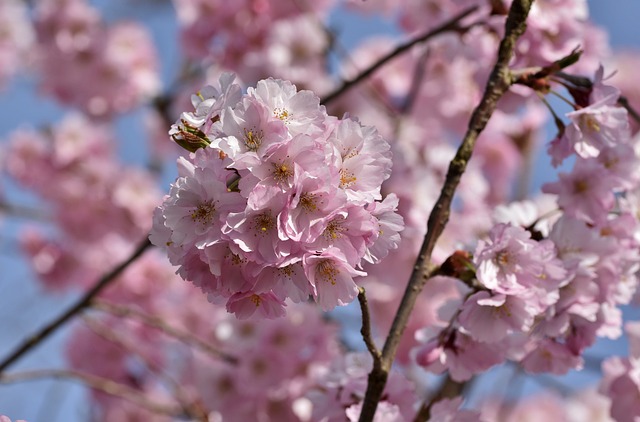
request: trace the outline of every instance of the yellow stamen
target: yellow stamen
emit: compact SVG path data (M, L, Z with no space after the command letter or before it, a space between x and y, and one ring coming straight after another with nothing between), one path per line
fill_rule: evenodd
M214 217L216 209L215 208L214 202L211 200L201 204L195 209L191 213L191 217L194 222L198 222L202 224L210 224Z
M339 271L332 262L333 261L326 259L328 260L323 260L317 265L316 270L316 275L323 281L328 282L332 285L336 285L336 277L339 273Z

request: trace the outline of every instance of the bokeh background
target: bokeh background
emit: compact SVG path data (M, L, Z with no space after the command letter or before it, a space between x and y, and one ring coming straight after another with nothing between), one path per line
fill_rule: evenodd
M23 339L72 303L78 294L44 294L20 254L15 241L26 220L15 216L5 217L0 216L0 358L5 356ZM83 386L67 381L42 380L8 386L0 384L0 413L33 422L88 421L87 395ZM106 20L135 19L148 27L161 54L161 69L163 81L167 86L177 76L179 51L175 14L171 2L162 0L101 0L91 2L102 11ZM17 127L39 127L58 121L68 110L46 97L39 96L32 75L23 74L16 77L0 94L0 143ZM640 0L589 0L591 20L608 30L611 45L616 49L640 50L640 32L638 28ZM597 381L601 358L613 354L626 354L627 345L624 338L615 341L601 340L588 352L584 371L573 372L566 376L526 382L520 386L519 394L531 394L540 388L541 383L570 388L582 388ZM341 7L330 16L329 25L339 30L340 43L351 50L362 40L373 34L400 34L392 24L377 16L363 17ZM119 136L119 150L124 162L143 163L147 157L144 143L134 141L144 137L141 112L134 112L116 119L116 130ZM65 366L62 350L68 330L62 329L12 367L12 370L35 368L52 368ZM554 177L555 171L542 158L536 163L532 189L538 189L543 182ZM2 189L19 203L38 208L37 200L3 180ZM483 378L483 382L509 382L509 372L502 370ZM357 323L354 309L341 309L338 314ZM640 312L636 309L625 309L627 319L640 319ZM168 171L166 175L166 187L175 175ZM550 137L554 128L549 128Z

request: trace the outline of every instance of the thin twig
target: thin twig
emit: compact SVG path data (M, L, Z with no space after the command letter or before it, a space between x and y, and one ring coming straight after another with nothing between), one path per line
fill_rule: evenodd
M13 217L28 219L40 221L47 221L48 219L47 215L40 210L21 205L15 204L10 203L0 199L0 214L2 214Z
M140 244L128 259L113 269L98 280L98 282L69 308L39 331L28 338L7 357L0 362L0 375L9 367L25 354L38 345L50 335L56 331L70 319L90 305L91 301L132 263L146 251L152 245L146 236L144 240Z
M148 357L128 339L109 327L103 322L99 322L97 319L83 315L83 320L90 330L107 341L116 345L122 349L128 354L133 354L142 361L147 368L159 378L171 386L175 399L182 407L184 414L197 421L207 422L206 412L186 396L180 383L171 376L167 374L161 366Z
M207 354L231 364L238 364L238 359L234 356L230 355L217 349L208 343L190 333L169 325L162 319L145 313L139 310L133 308L112 304L101 300L97 300L92 303L91 307L118 317L127 318L127 317L134 318L149 326L156 328L168 335L186 344L194 346L198 348Z
M43 379L69 379L79 381L92 388L113 396L119 397L141 406L153 412L160 414L164 414L175 417L183 416L183 412L181 406L177 404L172 405L160 403L150 400L138 390L123 384L113 381L109 379L73 370L61 369L40 369L0 375L0 383L6 384Z
M411 48L415 45L426 41L435 36L448 31L459 29L459 22L477 9L477 6L473 6L460 13L447 22L405 43L400 45L367 68L352 79L345 81L335 90L326 96L321 100L321 104L327 105L343 94L355 85L366 79L377 70L388 62Z
M374 366L375 367L380 365L380 352L377 348L372 338L370 314L368 304L364 287L359 287L358 290L359 291L358 298L360 305L362 316L362 321L361 334L369 352L373 358Z
M359 422L372 421L384 389L395 354L417 298L429 277L424 272L429 270L432 252L449 219L451 205L455 191L471 157L476 139L485 127L496 107L499 100L513 83L513 77L508 67L518 38L523 34L526 28L526 20L533 0L513 0L505 26L505 35L500 43L497 60L489 77L482 99L472 114L467 131L455 156L450 163L445 182L438 199L432 210L427 223L427 231L408 284L382 351L382 363L378 371L374 368L369 375L367 390Z
M422 84L425 74L426 66L429 55L429 49L425 46L424 50L421 54L415 67L411 84L404 103L402 105L399 111L401 115L406 115L410 113L418 97L419 89Z

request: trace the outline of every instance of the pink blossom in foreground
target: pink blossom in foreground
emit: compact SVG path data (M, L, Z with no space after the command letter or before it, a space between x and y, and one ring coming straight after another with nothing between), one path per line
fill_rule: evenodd
M532 289L537 285L556 287L564 275L562 271L552 271L551 273L547 270L560 265L554 256L548 254L544 244L533 240L529 232L520 227L503 224L498 224L491 231L489 240L479 242L474 259L477 266L477 273L478 281L485 287L493 291L506 294L521 294ZM546 276L551 274L551 278Z
M616 143L618 139L628 137L628 119L626 110L621 107L613 107L611 103L615 104L616 98L611 99L605 98L599 102L567 114L573 123L566 130L566 135L574 146L577 154L584 158L597 156L599 152L602 148L609 147Z
M228 310L241 318L282 316L287 297L299 302L310 295L325 310L350 303L357 296L357 287L353 279L367 274L357 269L365 259L376 263L398 245L403 219L396 214L397 200L393 194L383 199L380 186L391 174L390 146L375 129L350 119L338 120L327 115L317 96L309 91L299 91L290 82L272 79L261 80L241 98L230 74L223 74L217 86L203 89L192 99L196 112L185 112L169 132L176 142L195 153L179 160L179 177L156 212L150 238L157 245L166 250L172 263L179 266L178 273L201 288L213 302L226 301Z
M476 339L485 342L499 341L511 332L526 332L532 327L536 313L536 309L527 303L526 299L502 294L491 296L487 291L481 291L471 296L465 303L458 318L460 325Z

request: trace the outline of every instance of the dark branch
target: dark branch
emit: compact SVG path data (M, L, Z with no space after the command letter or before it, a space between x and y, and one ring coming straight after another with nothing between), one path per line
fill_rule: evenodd
M164 333L184 343L196 347L210 355L231 364L237 364L239 359L221 351L201 339L190 333L174 327L170 325L160 318L145 313L136 309L113 304L101 300L97 300L92 303L91 307L121 318L134 318L151 327L157 328Z
M373 358L374 366L375 367L380 365L380 352L377 348L373 340L371 330L371 324L368 303L364 287L359 287L359 291L358 298L360 305L362 316L362 324L361 333L368 350Z
M40 221L46 221L48 218L46 214L39 210L21 205L14 204L7 202L3 200L0 200L0 214L5 214L8 216L35 220Z
M392 51L374 63L351 80L345 81L334 91L321 99L321 104L326 105L333 101L357 84L371 76L377 70L388 62L411 48L415 45L426 41L435 36L448 31L460 29L459 22L477 9L477 6L473 6L460 13L447 22L438 27L423 34L397 47Z
M153 401L147 398L141 391L124 384L119 383L109 379L73 370L42 369L8 374L0 374L0 383L7 384L42 379L67 379L79 381L92 388L113 396L118 397L139 405L155 413L178 417L183 415L182 408L177 404L166 404Z
M38 345L50 335L56 331L74 316L89 306L92 300L133 262L146 250L152 245L146 237L128 259L106 274L72 306L36 333L28 338L7 357L0 362L0 375L10 366L25 354Z
M422 84L425 74L426 65L429 55L429 50L425 48L421 54L415 67L411 85L407 94L405 101L400 109L400 114L406 115L410 113L417 98L418 98L419 88Z
M362 412L360 416L360 422L372 422L379 401L382 395L395 354L418 296L429 277L431 256L436 243L449 219L451 203L456 189L470 159L477 138L484 128L495 109L498 101L515 81L508 67L517 40L526 30L526 20L533 0L515 0L511 6L505 27L505 35L500 44L498 52L498 58L490 75L482 98L471 117L468 129L454 158L450 163L445 182L438 199L432 210L427 223L427 231L408 284L383 349L380 370L375 369L369 374L368 385Z

